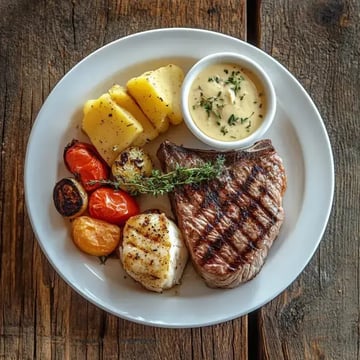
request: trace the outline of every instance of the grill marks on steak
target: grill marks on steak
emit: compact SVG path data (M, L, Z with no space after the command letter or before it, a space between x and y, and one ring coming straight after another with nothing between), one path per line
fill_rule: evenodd
M190 253L194 266L210 287L233 287L254 277L260 270L266 258L268 251L277 235L284 218L284 212L282 206L282 197L286 187L286 179L282 161L273 147L270 140L262 140L246 150L221 153L225 156L225 163L224 170L218 178L196 185L187 185L176 189L170 196L172 207ZM187 167L198 166L207 161L214 161L220 152L188 149L176 145L166 141L159 147L158 156L165 172L173 169L177 164Z

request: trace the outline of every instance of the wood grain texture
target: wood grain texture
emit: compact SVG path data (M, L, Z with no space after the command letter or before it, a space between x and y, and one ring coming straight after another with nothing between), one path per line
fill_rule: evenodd
M360 306L359 283L359 248L360 240L359 236L360 160L359 124L360 102L359 94L360 88L360 39L360 3L356 0L336 1L332 0L310 1L281 0L277 1L262 0L260 10L260 46L286 66L299 80L312 97L318 107L328 131L333 150L335 162L336 184L335 197L331 218L324 237L317 252L303 273L288 290L261 310L258 315L262 359L359 359L359 310Z
M1 173L0 200L0 359L202 359L247 359L247 317L242 318L219 325L200 329L159 329L135 324L112 316L94 306L75 293L55 272L41 251L34 237L25 208L23 184L25 151L30 131L40 107L51 90L64 74L81 59L104 44L130 33L163 27L196 27L218 31L240 38L246 38L245 1L228 1L226 7L221 0L188 2L179 0L169 1L113 1L109 0L79 1L70 1L1 0L0 5L0 169Z

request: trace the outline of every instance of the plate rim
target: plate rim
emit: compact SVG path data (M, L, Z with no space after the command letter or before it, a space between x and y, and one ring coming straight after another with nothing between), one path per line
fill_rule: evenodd
M319 230L320 235L314 244L313 251L308 256L301 269L290 283L284 288L280 289L268 299L266 299L251 310L247 311L246 314L262 306L275 298L296 280L313 256L317 249L322 239L328 223L332 209L334 194L335 179L333 154L328 134L322 118L313 100L300 83L291 72L286 69L286 67L262 50L253 45L229 35L210 30L193 28L172 27L170 28L161 28L137 32L114 40L90 53L71 68L57 83L49 93L42 105L33 124L27 145L24 166L24 178L25 200L28 215L33 231L40 246L47 259L60 277L74 290L87 300L96 306L114 315L127 320L147 325L160 327L175 328L197 327L213 325L237 318L245 314L234 314L225 318L207 322L187 324L177 323L160 323L139 319L133 316L127 316L111 310L94 301L94 300L78 288L65 277L59 268L48 255L45 245L40 239L39 233L35 223L29 202L29 190L26 184L30 171L29 166L29 157L31 153L31 148L32 140L36 133L36 129L39 125L40 121L38 121L49 98L56 90L67 76L91 57L94 56L108 47L115 46L120 42L138 37L147 36L158 33L169 32L185 32L189 33L196 32L206 35L210 34L219 37L226 37L231 41L239 42L244 46L248 46L260 52L269 59L277 64L275 66L280 66L302 91L307 100L316 114L322 128L322 133L327 146L326 153L329 157L330 173L330 191L328 201L324 215L325 220L322 226Z

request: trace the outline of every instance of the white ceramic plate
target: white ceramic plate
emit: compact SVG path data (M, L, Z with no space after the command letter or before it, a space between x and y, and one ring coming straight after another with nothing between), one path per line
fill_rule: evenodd
M57 84L43 105L34 124L28 144L25 168L25 189L27 208L34 231L43 251L52 265L65 281L84 297L101 308L120 317L137 322L162 327L192 327L210 325L239 317L260 307L278 295L295 280L313 255L320 241L329 217L333 195L334 177L332 153L328 137L321 118L313 102L295 78L281 65L262 51L240 40L221 34L202 30L173 28L145 32L119 39L96 51L78 64ZM233 290L219 290L207 288L189 264L184 275L182 285L161 294L146 291L124 274L119 261L114 259L101 266L97 258L82 254L71 242L68 223L55 210L52 200L52 190L56 181L65 176L69 176L62 161L63 147L73 138L85 140L79 129L84 101L97 97L114 83L125 84L129 78L150 69L173 62L187 70L200 57L219 51L232 51L256 58L272 79L278 98L278 108L275 122L267 134L284 160L288 178L288 187L284 201L286 220L261 272L255 279ZM165 135L176 143L199 148L200 144L182 124ZM167 199L155 199L157 206L168 211ZM155 150L162 139L158 139L149 151Z

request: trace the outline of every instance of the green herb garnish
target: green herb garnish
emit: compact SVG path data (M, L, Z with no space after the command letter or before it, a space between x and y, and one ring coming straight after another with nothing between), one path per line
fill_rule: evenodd
M215 163L207 162L198 167L188 168L183 167L177 164L173 170L167 173L163 173L155 168L149 177L144 177L140 175L134 176L134 178L125 182L120 179L110 180L98 180L90 181L89 184L101 183L103 185L110 185L117 189L123 186L130 189L129 191L132 195L149 194L156 196L161 195L173 191L176 187L188 184L198 184L204 181L210 180L219 176L223 169L225 160L223 156L218 156Z
M220 129L221 133L225 136L228 132L228 129L224 126L223 125Z
M105 256L106 255L102 256L98 256L101 265L105 265L106 262L109 257L109 255Z
M240 71L232 71L231 74L225 82L225 84L229 84L232 85L231 88L233 91L236 96L237 94L237 92L241 90L241 83L244 79L245 78L241 75Z
M224 107L224 100L221 96L221 92L220 90L216 96L207 97L203 95L203 93L200 94L201 98L199 102L195 105L193 107L194 109L199 106L203 108L206 112L208 117L212 114L217 118L221 118L221 114L220 112Z
M229 126L233 126L236 125L236 124L240 118L236 116L233 114L231 114L227 121L229 125Z
M241 117L240 119L240 123L242 124L249 120L254 114L254 112L253 112L247 117Z
M250 132L251 123L250 119L249 122L247 126L246 127L247 132Z
M220 83L221 79L221 78L217 76L212 76L214 77L209 77L208 80L208 82L213 82Z

